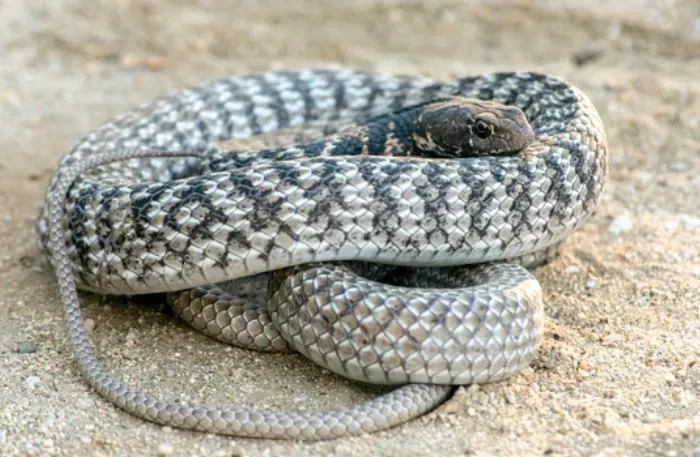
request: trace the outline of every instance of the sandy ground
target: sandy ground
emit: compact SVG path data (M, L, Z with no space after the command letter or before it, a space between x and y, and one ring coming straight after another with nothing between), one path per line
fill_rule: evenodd
M89 456L396 456L700 456L700 381L700 81L700 7L696 1L661 1L595 2L573 8L578 2L541 1L535 9L523 1L434 2L360 0L355 3L305 0L271 1L60 0L56 2L0 0L0 332L0 454L4 456L82 455ZM35 247L33 225L50 169L80 136L130 106L181 87L229 74L271 69L341 65L401 73L419 73L439 78L506 69L543 70L563 76L589 93L603 117L611 143L611 180L599 211L589 224L570 239L561 257L536 272L546 292L547 316L544 344L533 366L508 382L462 390L441 409L407 425L372 435L312 444L236 439L162 428L119 411L89 389L80 376L67 341L54 278L42 265ZM325 372L299 356L267 355L226 347L201 335L172 317L161 303L145 300L105 300L85 295L85 313L96 323L93 336L108 368L147 391L169 399L293 410L321 410L368 398L378 393Z

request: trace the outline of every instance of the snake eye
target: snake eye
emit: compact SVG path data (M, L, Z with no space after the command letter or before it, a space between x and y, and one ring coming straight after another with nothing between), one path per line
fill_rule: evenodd
M490 126L485 122L481 120L478 120L475 125L475 132L477 136L483 139L487 138L492 134L492 130Z

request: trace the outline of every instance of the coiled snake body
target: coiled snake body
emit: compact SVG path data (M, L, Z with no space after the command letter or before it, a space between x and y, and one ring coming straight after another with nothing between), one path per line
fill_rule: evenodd
M607 144L601 120L588 98L579 90L557 78L537 73L494 73L444 82L347 70L303 70L235 76L179 91L119 116L86 136L62 159L51 180L37 226L40 245L56 270L70 335L82 372L92 387L119 407L152 422L209 432L267 438L323 439L384 429L431 410L451 394L452 385L496 381L515 374L531 362L540 343L543 315L540 285L526 268L549 258L570 232L584 223L596 208L607 174ZM324 413L266 412L162 402L128 387L105 372L85 333L76 287L107 294L168 293L169 302L186 322L220 340L262 350L296 350L328 369L349 378L400 387L367 403ZM390 112L455 96L491 100L520 108L532 127L533 141L517 154L452 158L327 153L345 140L337 132ZM222 150L219 143L301 126L311 127L331 136L310 146L233 152Z

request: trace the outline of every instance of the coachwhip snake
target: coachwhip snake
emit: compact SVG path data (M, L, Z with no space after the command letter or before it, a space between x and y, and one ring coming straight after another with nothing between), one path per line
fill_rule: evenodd
M550 258L564 238L588 219L598 203L608 171L607 146L603 125L591 101L578 89L550 75L520 72L487 74L443 82L342 69L271 72L225 78L180 91L124 113L87 135L62 159L51 180L37 226L40 245L57 272L69 333L82 373L93 388L116 405L137 416L161 424L216 433L265 438L322 439L369 432L402 423L438 406L458 384L493 382L515 374L530 363L539 347L544 319L540 286L527 268ZM105 372L85 331L76 288L107 294L168 293L168 300L187 323L218 339L262 350L295 350L332 371L352 379L398 386L395 390L360 405L322 413L268 412L164 402L134 390ZM342 132L378 116L454 96L490 100L521 109L535 134L532 142L518 153L444 158L366 154L333 155L333 148L344 141ZM221 150L220 143L301 126L314 128L329 136L306 148L299 146L233 152Z

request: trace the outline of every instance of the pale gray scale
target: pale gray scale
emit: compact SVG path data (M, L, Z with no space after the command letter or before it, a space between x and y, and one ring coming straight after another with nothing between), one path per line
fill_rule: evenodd
M351 345L355 345L349 352L346 348L343 364L329 363L345 376L361 379L368 377L374 382L384 383L427 382L437 383L448 382L452 377L447 374L447 362L440 349L449 342L461 340L460 346L467 342L467 359L472 359L472 367L481 367L482 371L493 366L481 361L484 353L494 359L508 338L505 331L494 331L483 326L493 322L497 323L508 305L493 298L490 290L487 300L499 302L489 307L493 312L477 318L481 312L478 307L472 319L466 310L472 300L458 293L445 293L443 298L429 305L414 300L411 306L405 308L401 303L397 307L417 312L412 316L415 323L427 319L424 325L407 330L394 326L395 335L389 337L385 330L391 321L385 317L384 305L390 301L384 294L401 295L401 288L388 288L374 283L372 289L365 283L360 286L367 293L370 289L383 290L382 295L373 299L374 293L370 291L363 305L354 305L365 309L360 311L365 317L361 320L365 332L372 331L365 340L353 340L351 333L334 331L330 334L341 339L332 341L328 347L341 347L348 337ZM387 337L386 347L393 347L393 343L400 340L404 331L408 331L413 345L410 351L403 351L404 357L400 363L406 371L400 376L395 366L391 378L385 376L385 369L380 368L384 359L389 358L388 366L395 365L400 351L375 352L366 348L381 346L381 340ZM314 319L288 327L284 322L280 327L286 339L300 339L304 331L326 332L324 323L318 323ZM451 322L453 327L449 329L434 324L434 317L454 313L458 313L451 321L441 317L441 322ZM304 354L319 363L330 356L314 352L316 347L308 346L310 353ZM283 305L294 303L305 303L305 299L301 297L295 300L285 299L279 301ZM508 374L499 372L495 373L480 374L476 376L500 377ZM344 284L357 280L345 274L342 278ZM306 336L307 341L318 339L321 335L315 333ZM464 322L468 327L463 329L454 327L456 322ZM433 365L428 364L429 369L425 372L426 358L434 361ZM329 289L334 289L334 282L324 282ZM526 323L522 325L541 325L541 319L535 323ZM539 290L534 282L533 294L537 295ZM348 353L357 354L357 358L347 358ZM291 316L296 312L286 311L284 315ZM320 310L308 316L323 314ZM470 370L466 370L470 377L475 376ZM299 292L304 289L298 287L292 290ZM461 332L466 332L469 336L461 337ZM458 300L455 304L444 301ZM297 282L303 282L303 278L296 278ZM424 349L419 349L415 344L422 345ZM512 324L506 320L505 325Z
M281 91L279 95L283 102L289 117L289 125L292 126L301 125L305 123L306 119L304 111L305 106L303 96L297 92L290 90Z
M358 81L356 85L346 86L345 101L346 106L352 111L359 112L366 108L371 94L371 88L366 86L360 85L362 81Z

